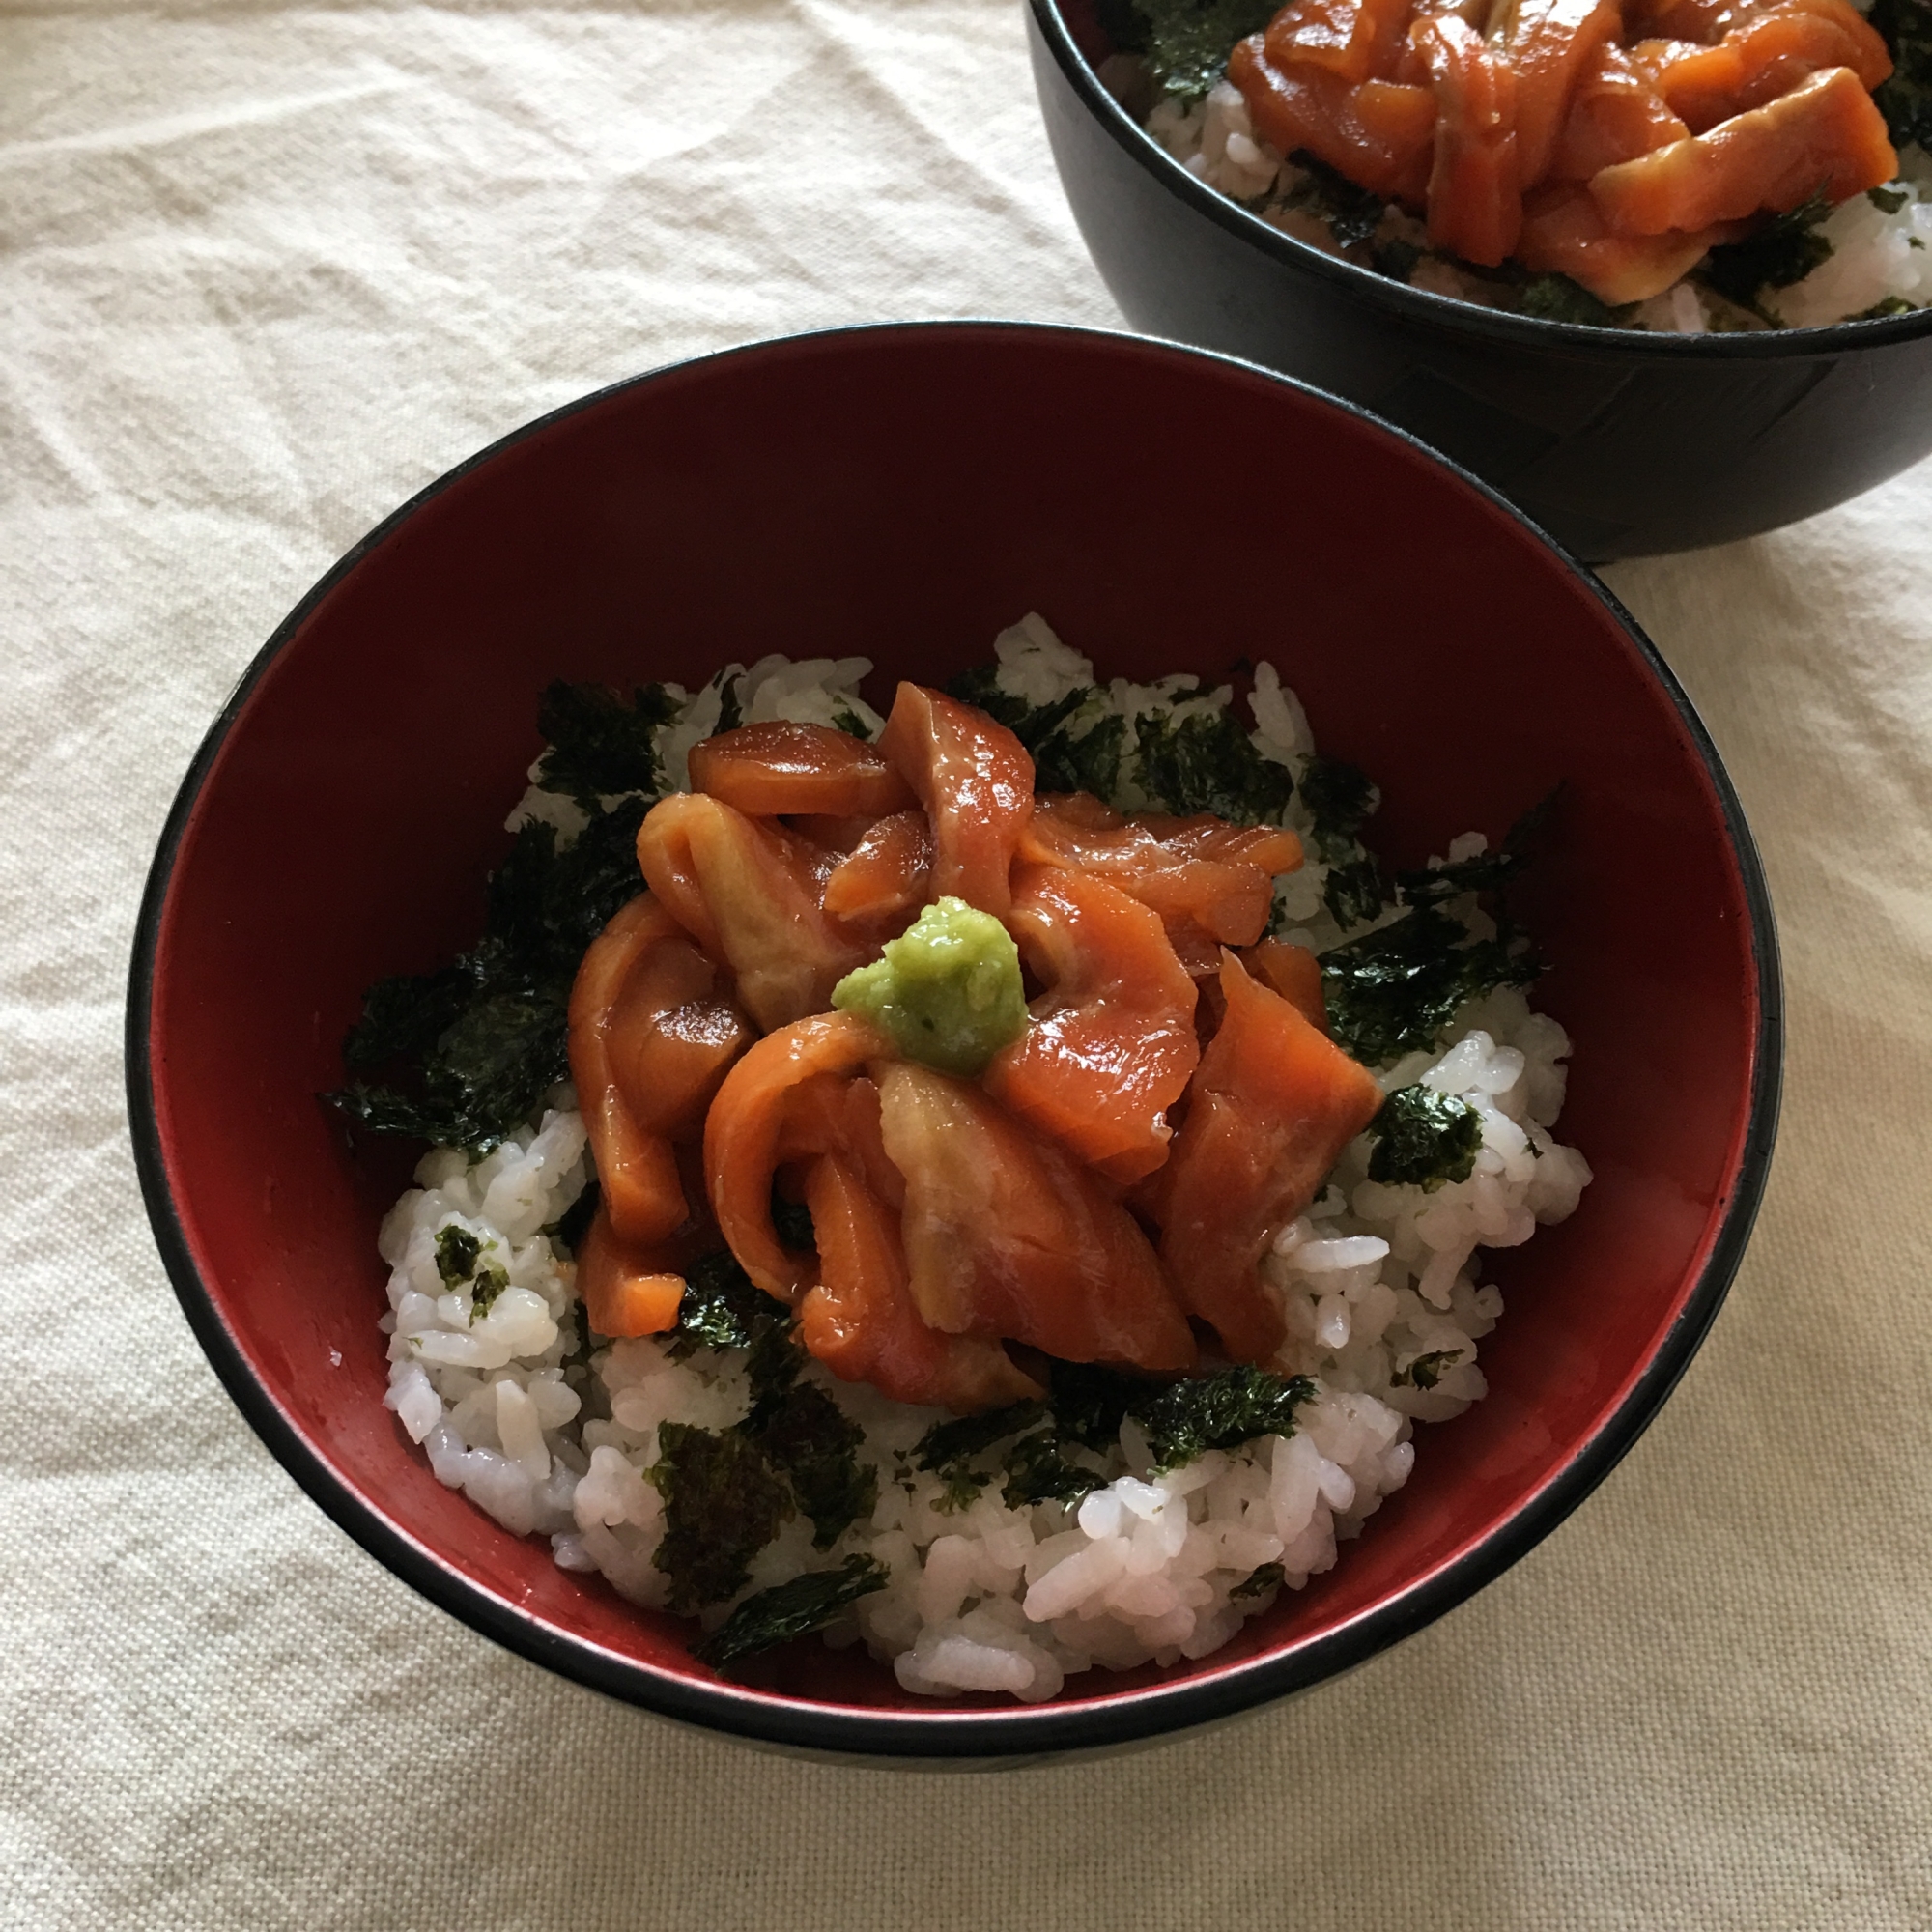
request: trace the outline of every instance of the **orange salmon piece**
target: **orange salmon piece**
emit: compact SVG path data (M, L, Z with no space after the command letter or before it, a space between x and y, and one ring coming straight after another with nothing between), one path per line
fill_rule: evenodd
M1612 233L1587 185L1566 182L1536 189L1526 199L1518 258L1532 270L1560 272L1574 279L1611 306L1644 299L1670 287L1698 263L1713 244L1731 239L1735 229L1720 223L1688 236L1674 231L1655 236L1629 237Z
M1548 172L1553 181L1584 184L1603 169L1688 136L1690 128L1669 108L1646 72L1620 47L1605 44L1577 78ZM1525 196L1525 239L1535 218ZM1571 274L1571 270L1552 263L1544 265Z
M1436 117L1430 88L1378 77L1354 83L1321 68L1300 64L1278 66L1266 55L1262 34L1236 43L1227 73L1245 99L1256 131L1285 154L1304 149L1376 195L1411 202L1420 201L1427 182Z
M822 901L824 911L837 919L858 923L875 922L913 911L926 902L932 867L932 845L927 820L921 810L903 810L879 819L867 830L827 877Z
M1614 43L1622 24L1620 0L1514 0L1501 43L1515 75L1517 157L1520 182L1525 187L1543 180L1549 170L1577 85L1603 48Z
M977 1086L907 1061L880 1070L881 1124L886 1151L905 1180L902 1236L913 1300L923 1321L942 1332L1024 1342L1065 1360L1108 1362L1154 1370L1187 1368L1197 1359L1193 1335L1144 1233L1091 1169L1005 1112Z
M831 1154L814 1161L806 1178L806 1197L819 1249L819 1277L799 1304L800 1335L808 1351L844 1380L868 1382L893 1401L943 1406L961 1413L1041 1396L1045 1392L1015 1365L997 1342L936 1332L922 1320L911 1293L907 1266L900 1243L899 1217L842 1159Z
M1379 74L1385 77L1397 55L1409 14L1410 0L1292 0L1273 18L1262 36L1267 59L1279 69L1298 64L1322 70L1354 84Z
M599 1206L577 1256L577 1285L590 1327L601 1335L614 1339L665 1332L674 1327L686 1285L683 1275L648 1246L626 1243L612 1229L608 1206Z
M1309 1022L1326 1034L1329 1029L1319 959L1310 949L1273 940L1264 940L1247 950L1241 956L1244 967L1256 979L1293 1005Z
M753 820L722 801L700 793L664 798L646 816L637 838L639 865L654 893L706 952L729 965L741 1003L759 1026L769 1030L829 1007L833 985L875 951L867 941L843 930L827 918L821 905L823 854L770 821Z
M1664 99L1693 132L1705 132L1725 119L1775 101L1813 72L1837 66L1851 69L1867 92L1879 86L1892 71L1891 58L1881 36L1843 0L1787 0L1787 4L1752 15L1732 27L1716 45L1695 45L1665 40L1647 40L1633 49L1633 58L1651 77Z
M717 972L660 903L646 893L620 909L586 952L574 982L568 1012L568 1052L603 1192L604 1207L623 1240L648 1242L665 1239L690 1218L670 1139L695 1128L727 1065L750 1040L750 1030L719 985Z
M1033 866L1016 872L1009 926L1029 968L1048 990L1031 1004L1032 1023L1023 1037L995 1056L981 1079L987 1092L1021 1120L1060 1143L1114 1181L1130 1184L1166 1160L1171 1133L1164 1112L1181 1096L1200 1058L1193 1020L1197 994L1155 914L1100 877Z
M1231 1357L1256 1364L1271 1358L1286 1337L1284 1318L1261 1278L1260 1263L1274 1233L1313 1201L1345 1146L1366 1127L1383 1098L1374 1076L1336 1046L1291 1003L1251 977L1232 952L1224 957L1221 983L1228 1009L1194 1080L1188 1111L1159 1187L1162 1257L1188 1311L1213 1325Z
M1009 873L1019 836L1033 811L1034 762L1011 731L979 710L927 688L901 682L878 748L909 786L927 815L934 853L928 889L933 897L953 895L997 918L1004 918L1009 903Z
M1432 77L1436 114L1434 154L1426 192L1427 232L1430 245L1484 267L1496 267L1514 252L1521 222L1522 178L1517 135L1517 79L1509 60L1455 13L1421 16L1410 25L1409 45Z
M1215 971L1221 944L1249 945L1262 934L1272 907L1274 875L1297 869L1304 859L1299 838L1291 829L1270 826L1239 827L1207 814L1184 819L1151 813L1127 819L1084 793L1041 799L1020 843L1019 858L1032 864L1060 866L1100 877L1160 915L1175 952L1192 974Z
M770 1215L770 1196L791 1093L817 1075L850 1073L871 1059L891 1053L890 1045L869 1022L854 1014L831 1011L804 1019L764 1036L741 1057L726 1075L709 1110L704 1134L704 1165L710 1203L724 1240L751 1279L764 1291L790 1304L811 1278L810 1259L789 1251L780 1242Z
M916 801L902 779L869 743L828 725L786 722L752 724L700 741L687 753L693 788L719 799L751 817L797 814L838 816L877 816L909 809Z
M880 1124L880 1099L876 1082L866 1076L820 1072L806 1079L788 1094L775 1157L781 1168L834 1155L870 1190L896 1211L903 1202L903 1179L885 1152Z
M1834 203L1893 179L1898 165L1884 120L1855 72L1839 66L1815 72L1776 100L1723 121L1712 128L1601 171L1588 185L1609 229L1620 236L1654 236L1676 230L1687 233L1765 211L1786 213L1819 192Z

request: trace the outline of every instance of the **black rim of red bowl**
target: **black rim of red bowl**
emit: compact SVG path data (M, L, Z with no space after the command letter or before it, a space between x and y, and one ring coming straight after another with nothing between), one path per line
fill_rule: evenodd
M139 911L131 961L126 1037L126 1072L133 1149L142 1193L162 1259L189 1325L237 1406L285 1469L337 1525L394 1575L474 1631L572 1681L677 1720L767 1746L884 1761L1014 1761L1131 1745L1226 1719L1350 1671L1456 1607L1546 1538L1606 1476L1653 1419L1709 1330L1743 1257L1768 1176L1781 1092L1782 997L1776 926L1756 847L1721 760L1688 696L1631 615L1598 579L1489 486L1372 413L1240 358L1113 332L1012 322L876 324L775 339L676 363L610 385L523 425L439 477L373 528L315 583L258 652L199 746L165 821ZM698 365L783 353L801 342L908 333L1070 335L1214 362L1297 389L1421 451L1537 535L1612 615L1668 696L1717 792L1748 909L1760 1009L1747 1123L1733 1191L1706 1262L1685 1306L1624 1401L1559 1471L1496 1529L1405 1592L1348 1624L1291 1652L1083 1703L883 1712L821 1703L665 1673L552 1628L476 1584L396 1525L337 1474L257 1379L194 1261L162 1157L149 1048L156 944L175 862L205 780L258 682L330 590L368 554L452 484L530 436L638 386Z
M1068 83L1113 139L1170 193L1208 220L1289 269L1336 285L1416 322L1498 341L1546 348L1560 342L1598 352L1620 347L1634 355L1732 361L1815 355L1835 349L1873 348L1932 334L1932 306L1894 316L1799 327L1687 335L1616 328L1519 315L1407 285L1305 243L1278 230L1193 175L1143 128L1103 85L1075 40L1057 0L1029 0L1034 23Z

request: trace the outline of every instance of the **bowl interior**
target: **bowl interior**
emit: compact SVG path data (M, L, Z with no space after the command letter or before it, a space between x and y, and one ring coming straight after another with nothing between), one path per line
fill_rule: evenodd
M535 695L549 678L700 681L724 662L764 654L871 656L876 702L901 675L934 682L987 655L996 631L1035 608L1105 672L1139 677L1268 657L1303 696L1323 751L1366 767L1385 791L1372 837L1394 861L1414 863L1470 826L1494 836L1561 781L1562 799L1520 903L1552 967L1538 995L1577 1042L1563 1138L1583 1148L1598 1176L1576 1218L1495 1264L1510 1310L1483 1351L1492 1396L1453 1425L1424 1429L1415 1474L1338 1565L1205 1662L1122 1679L1097 1669L1068 1682L1067 1708L1298 1657L1319 1676L1414 1625L1430 1584L1492 1551L1583 1461L1600 1474L1642 1421L1618 1414L1694 1297L1742 1173L1760 1016L1749 894L1718 790L1679 704L1603 595L1511 513L1407 441L1311 393L1237 365L1119 337L995 326L938 326L806 338L688 365L607 393L499 446L386 525L291 618L184 797L149 912L153 988L134 1093L163 1245L211 1351L279 1455L343 1522L419 1586L540 1659L663 1709L667 1687L714 1685L675 1625L552 1564L546 1541L515 1539L437 1482L386 1410L377 1218L406 1181L410 1153L352 1140L316 1095L342 1077L336 1049L371 979L432 966L473 936L503 821L536 752ZM785 1704L935 1718L885 1670L807 1643L768 1660L723 1698L752 1731Z

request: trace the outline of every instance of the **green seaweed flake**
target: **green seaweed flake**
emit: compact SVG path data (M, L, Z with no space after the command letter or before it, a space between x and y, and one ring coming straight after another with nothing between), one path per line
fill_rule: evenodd
M754 1407L745 1426L774 1466L783 1474L800 1508L814 1525L814 1548L828 1550L853 1523L871 1513L877 1501L876 1470L858 1461L857 1451L864 1441L864 1430L844 1414L825 1391L812 1383L796 1383L774 1393Z
M573 684L560 680L552 683L541 696L537 723L548 746L539 762L535 782L543 789L567 795L588 812L596 813L602 798L639 792L653 800L663 789L663 771L654 747L655 732L676 715L678 704L660 683L636 688L628 704L618 693L595 684Z
M726 1601L745 1586L752 1561L795 1513L789 1488L757 1441L740 1428L719 1432L668 1421L659 1427L660 1461L644 1472L665 1498L667 1526L653 1562L669 1580L668 1605L675 1613L690 1614L709 1604Z
M1350 858L1361 828L1378 802L1377 789L1364 773L1350 764L1315 755L1307 759L1298 783L1301 799L1312 819L1314 838L1319 855L1333 864Z
M1462 1360L1465 1352L1461 1347L1420 1354L1391 1378L1394 1385L1408 1385L1424 1391L1433 1389L1444 1376Z
M1136 723L1140 786L1156 808L1180 816L1208 812L1238 825L1278 821L1294 794L1294 781L1288 768L1259 752L1230 707L1173 716L1145 716Z
M695 1647L697 1658L719 1669L753 1654L823 1629L848 1605L888 1585L891 1573L874 1557L853 1553L837 1569L809 1573L757 1593L739 1605L714 1634Z
M567 1076L567 1009L570 988L584 951L613 914L639 891L634 843L647 802L634 797L593 819L566 848L548 822L526 823L489 885L483 937L450 966L427 975L392 977L375 983L343 1045L344 1067L353 1075L384 1074L383 1082L356 1079L326 1098L372 1131L412 1136L440 1145L488 1151L528 1119L550 1087Z
M1482 1142L1482 1115L1465 1101L1416 1084L1390 1093L1367 1130L1377 1140L1369 1163L1369 1179L1383 1184L1413 1184L1430 1191L1469 1179Z
M1245 1579L1229 1590L1230 1601L1237 1601L1261 1596L1280 1585L1285 1580L1285 1568L1278 1560L1258 1566Z
M1131 1412L1146 1435L1155 1473L1181 1467L1212 1449L1233 1449L1266 1435L1293 1435L1296 1408L1314 1397L1317 1385L1307 1377L1283 1378L1258 1368L1239 1366L1210 1376L1171 1383L1136 1404Z
M1788 213L1768 217L1754 232L1739 242L1711 248L1695 271L1697 277L1721 297L1774 324L1778 319L1760 301L1764 291L1785 288L1802 281L1833 255L1833 245L1817 229L1832 212L1833 204L1820 192Z

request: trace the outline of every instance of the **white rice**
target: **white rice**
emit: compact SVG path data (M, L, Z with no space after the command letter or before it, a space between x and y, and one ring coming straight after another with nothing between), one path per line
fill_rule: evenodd
M1914 144L1899 150L1900 175L1888 188L1855 196L1835 209L1816 229L1833 252L1809 276L1786 288L1762 290L1758 300L1783 327L1818 327L1857 317L1890 298L1920 306L1932 303L1932 159ZM1198 178L1296 240L1337 256L1345 252L1323 220L1297 203L1310 178L1256 133L1241 92L1224 77L1200 100L1164 95L1145 117L1146 131ZM1653 332L1692 334L1764 327L1767 324L1688 277L1638 306L1629 326ZM1411 286L1486 306L1508 305L1494 284L1439 255L1422 252L1408 277ZM1426 251L1424 223L1391 205L1372 240L1377 247L1394 242ZM1138 99L1148 85L1141 62L1117 56L1102 64L1101 78L1128 103Z
M805 1372L866 1432L860 1457L877 1472L878 1505L824 1553L801 1516L758 1554L740 1597L704 1613L710 1629L751 1593L863 1551L888 1568L890 1585L860 1600L824 1634L835 1646L862 1640L912 1691L941 1696L991 1690L1033 1702L1055 1695L1069 1673L1206 1656L1288 1589L1323 1571L1411 1470L1413 1423L1452 1418L1485 1394L1478 1346L1503 1312L1500 1293L1481 1279L1481 1249L1513 1246L1573 1211L1590 1170L1549 1134L1562 1105L1569 1042L1562 1029L1508 988L1470 1003L1455 1019L1445 1052L1413 1054L1379 1072L1385 1092L1419 1081L1478 1109L1483 1143L1468 1179L1431 1190L1368 1180L1369 1137L1347 1150L1321 1198L1277 1236L1264 1273L1282 1298L1290 1338L1272 1368L1315 1378L1292 1437L1268 1436L1158 1475L1131 1417L1109 1455L1089 1462L1108 1481L1076 1505L1006 1506L996 1482L952 1511L942 1478L911 1467L910 1451L944 1412L893 1404L812 1364ZM601 1574L629 1600L664 1608L670 1583L653 1560L666 1527L664 1502L649 1477L666 1421L727 1429L750 1407L743 1351L703 1350L674 1363L665 1337L617 1341L584 1361L573 1266L545 1236L591 1177L584 1129L568 1086L554 1091L538 1122L473 1165L460 1150L434 1150L383 1225L379 1247L389 1267L389 1406L438 1475L517 1534L546 1534L560 1567ZM742 675L744 717L878 720L855 698L864 659L791 664L768 657ZM1032 615L998 639L1002 686L1039 704L1091 680L1091 668ZM1251 702L1257 747L1298 772L1314 750L1299 703L1264 665ZM1146 687L1116 680L1092 715L1226 706L1232 694L1173 677ZM1340 936L1320 901L1326 867L1311 846L1307 867L1280 882L1294 939L1325 947ZM683 753L717 720L724 675L692 696L659 740L672 783L687 783ZM480 1243L475 1272L497 1291L478 1315L474 1279L447 1285L437 1272L437 1235L457 1225ZM535 792L511 818L559 818L555 797ZM1242 1591L1259 1569L1279 1565L1281 1582ZM1483 849L1474 835L1450 848L1455 859Z

